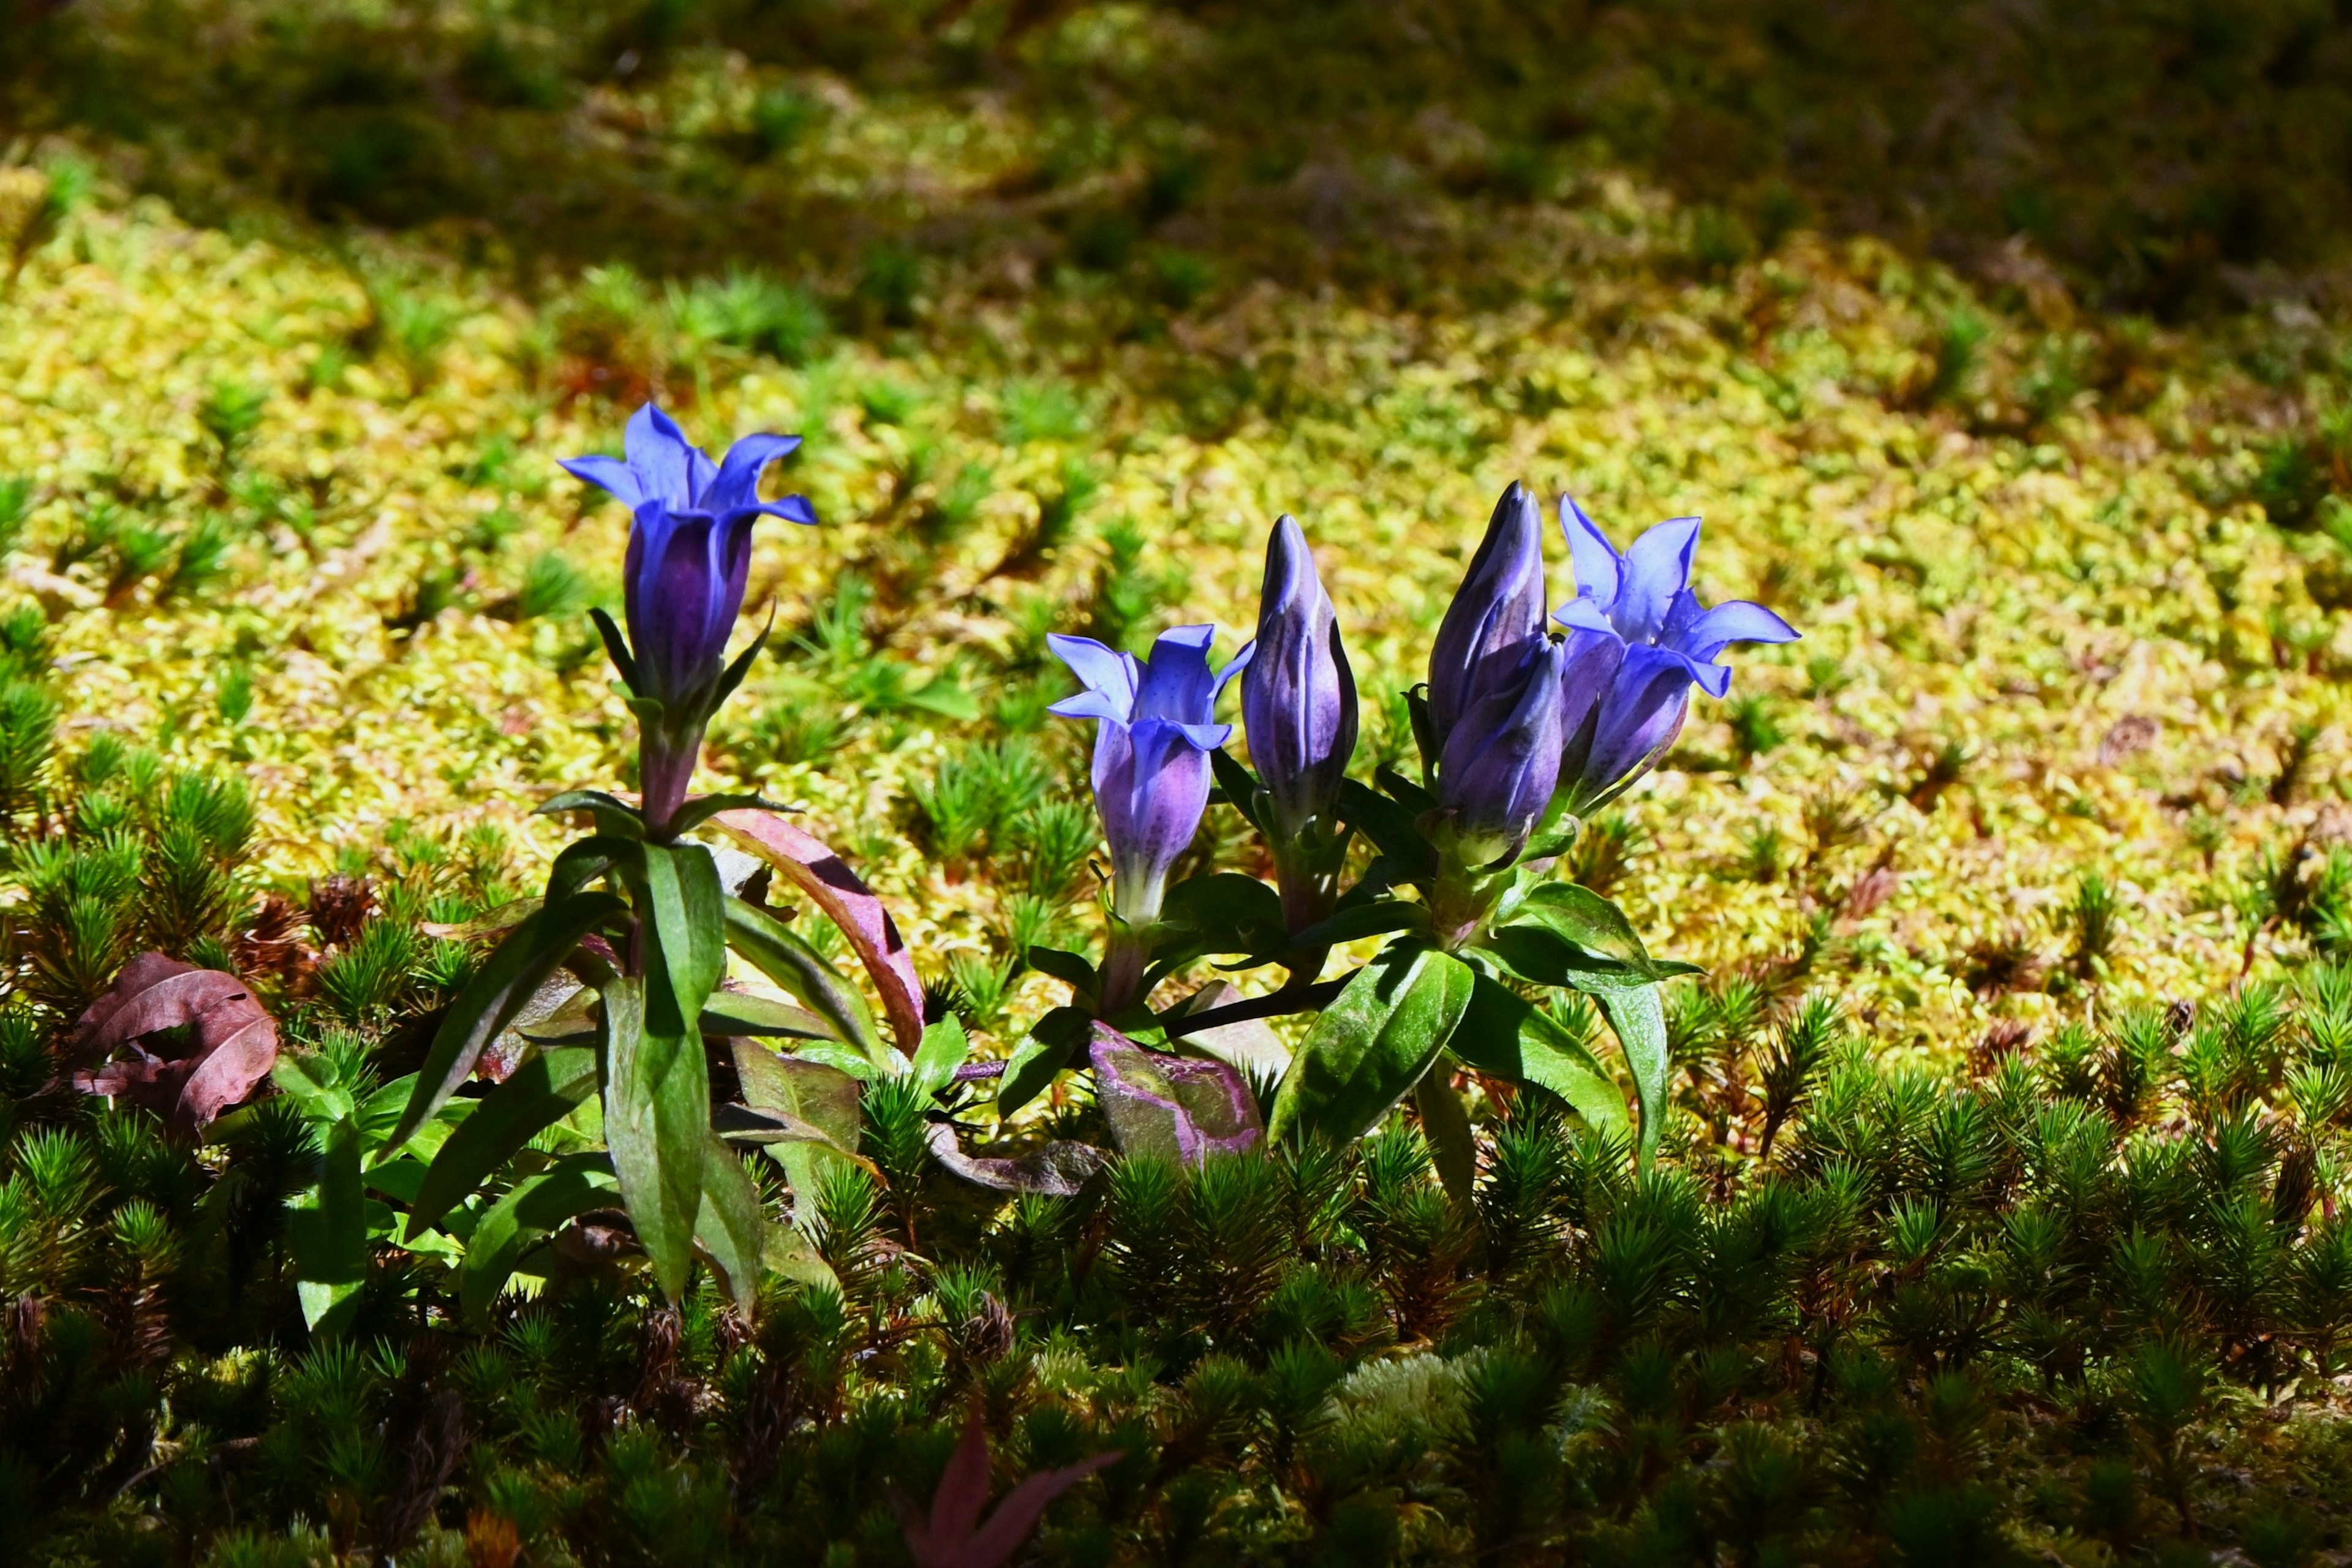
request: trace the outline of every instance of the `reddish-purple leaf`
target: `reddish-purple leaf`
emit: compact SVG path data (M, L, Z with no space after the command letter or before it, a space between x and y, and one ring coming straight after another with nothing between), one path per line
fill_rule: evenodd
M958 1544L969 1539L979 1525L990 1489L990 1453L981 1405L976 1401L970 1409L965 1430L935 1492L929 1522L929 1541L934 1545Z
M821 841L772 813L751 807L717 813L711 823L790 879L839 926L865 965L879 995L897 1045L910 1057L919 1047L924 1027L922 988L911 955L887 909L836 854Z
M177 1129L194 1132L247 1097L273 1068L278 1043L274 1021L236 976L181 963L160 952L147 952L130 961L108 992L94 1001L78 1022L71 1050L79 1068L72 1081L86 1092L122 1097L154 1110ZM183 1056L161 1057L145 1048L144 1042L165 1031L183 1027L192 1031L189 1047ZM106 1059L122 1050L132 1053L120 1060Z
M939 1568L1002 1568L1034 1528L1047 1506L1087 1477L1120 1461L1123 1450L1111 1450L1088 1457L1072 1465L1031 1476L1021 1482L1003 1499L978 1531L941 1562Z
M965 1430L935 1493L928 1521L919 1516L907 1499L892 1496L910 1552L919 1568L1002 1568L1033 1531L1048 1505L1084 1479L1124 1458L1120 1449L1097 1454L1070 1466L1027 1477L1003 1499L984 1524L980 1522L990 1481L990 1454L981 1407L973 1404Z
M1104 1152L1089 1144L1072 1141L1054 1141L1016 1158L973 1156L962 1152L952 1126L933 1122L928 1134L930 1153L940 1165L965 1181L998 1191L1036 1194L1059 1197L1076 1196L1108 1161Z
M1264 1126L1248 1084L1235 1068L1222 1060L1185 1058L1145 1050L1106 1024L1096 1023L1091 1049L1097 1097L1122 1152L1197 1164L1211 1153L1240 1153L1258 1145Z

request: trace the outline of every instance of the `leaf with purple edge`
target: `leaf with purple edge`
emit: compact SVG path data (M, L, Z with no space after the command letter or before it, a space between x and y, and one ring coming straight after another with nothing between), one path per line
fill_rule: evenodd
M1098 1099L1122 1152L1130 1157L1148 1156L1197 1165L1210 1154L1242 1153L1258 1146L1265 1133L1255 1099L1241 1073L1219 1059L1172 1056L1145 1050L1107 1024L1094 1025L1090 1051Z
M766 810L729 810L711 817L711 824L784 875L835 921L857 953L874 984L899 1049L910 1057L919 1047L924 1028L922 987L911 955L887 909L835 851L809 834Z

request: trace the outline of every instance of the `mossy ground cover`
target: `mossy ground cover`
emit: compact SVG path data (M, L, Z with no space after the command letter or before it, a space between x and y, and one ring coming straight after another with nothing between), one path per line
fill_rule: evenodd
M525 229L328 236L261 204L197 224L122 184L121 144L86 128L29 144L0 191L15 278L0 308L0 479L9 479L10 667L57 703L57 746L0 746L18 840L142 835L151 877L100 932L48 860L16 856L19 1008L10 1015L11 1490L42 1550L90 1561L297 1562L396 1547L428 1562L901 1560L888 1488L928 1499L976 1390L1011 1479L1116 1447L1131 1456L1056 1508L1038 1549L1065 1561L1588 1555L1601 1560L1981 1561L2029 1550L2079 1563L2234 1547L2264 1564L2341 1547L2345 999L2325 976L2352 939L2343 679L2352 665L2352 365L2328 318L2294 303L2183 326L2093 310L2028 247L1969 278L1890 243L1794 226L1764 240L1617 168L1563 156L1535 192L1293 179L1289 199L1413 214L1410 268L1258 273L1248 219L1069 224L1048 252L1023 227L931 250L732 250L733 269L511 267ZM751 605L776 633L714 741L702 782L792 802L888 900L936 995L1000 1056L1062 991L1018 954L1097 931L1080 734L1043 710L1067 689L1043 640L1058 629L1133 645L1180 621L1247 636L1267 525L1290 510L1313 540L1369 700L1363 766L1407 752L1402 689L1504 483L1571 491L1620 540L1661 517L1704 513L1706 595L1764 600L1806 637L1745 659L1729 704L1702 703L1665 765L1588 837L1576 870L1622 900L1654 949L1708 966L1675 1000L1679 1107L1664 1173L1637 1181L1536 1108L1484 1105L1486 1187L1475 1216L1447 1208L1409 1124L1344 1157L1285 1157L1184 1182L1139 1165L1087 1198L982 1208L877 1111L868 1150L892 1183L794 1200L845 1290L773 1298L749 1321L707 1293L667 1314L628 1266L583 1254L478 1339L457 1328L434 1258L386 1248L350 1342L308 1340L273 1216L314 1177L300 1121L266 1114L200 1152L50 1083L46 1042L124 956L168 932L256 972L299 1047L359 1079L404 1072L469 955L448 933L535 881L559 837L530 807L564 785L625 782L631 731L583 613L614 597L626 518L560 472L656 395L706 444L763 429L808 438L776 482L810 495L821 526L761 525ZM643 182L692 189L694 153L793 111L791 184L885 211L1013 198L1074 144L1072 126L1022 97L870 90L858 72L692 54L564 110L677 153ZM1118 8L1057 20L1036 47L1116 66L1139 25ZM177 773L245 782L250 832L164 797ZM221 863L178 902L152 891L182 829ZM1234 865L1250 841L1219 805L1198 853Z

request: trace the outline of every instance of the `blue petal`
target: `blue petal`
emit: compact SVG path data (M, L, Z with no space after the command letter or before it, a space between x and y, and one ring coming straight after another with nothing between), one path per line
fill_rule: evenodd
M1175 627L1160 635L1145 662L1137 689L1135 710L1138 719L1160 719L1181 724L1212 723L1217 687L1208 667L1208 650L1215 632L1212 624Z
M1555 614L1553 618L1562 626L1572 630L1587 630L1616 636L1615 626L1607 614L1606 607L1599 599L1580 592L1579 596Z
M1617 629L1630 643L1654 642L1676 595L1686 589L1700 530L1700 519L1684 518L1663 522L1648 530L1629 547L1623 558L1624 576L1618 598L1610 609Z
M1601 706L1594 737L1579 782L1579 798L1587 803L1607 796L1652 762L1678 733L1686 709L1693 666L1685 656L1644 646L1630 646L1617 679Z
M1101 720L1123 726L1128 722L1129 715L1129 706L1111 694L1088 689L1049 705L1048 711L1061 717L1086 720Z
M1121 710L1118 715L1122 721L1133 714L1138 680L1136 662L1131 657L1118 653L1092 639L1051 633L1047 638L1049 650L1061 659L1088 689L1112 699Z
M751 510L761 505L757 492L759 477L769 463L787 456L802 445L799 437L760 434L740 438L729 449L713 479L700 496L700 503L717 513Z
M1251 639L1223 668L1217 675L1213 700L1219 696L1229 683L1240 676L1249 666L1257 649L1256 639Z
M1186 724L1175 726L1192 745L1203 751L1210 751L1221 748L1232 739L1234 725L1211 723L1207 724Z
M1541 550L1539 511L1524 487L1514 481L1500 497L1486 531L1443 618L1432 647L1429 667L1429 701L1432 722L1442 746L1456 722L1496 688L1510 685L1543 637L1548 602Z
M588 456L577 458L560 460L559 466L584 482L595 485L612 494L633 511L646 499L635 470L622 460L604 456Z
M1745 601L1727 601L1704 612L1671 641L1673 647L1696 660L1710 660L1731 642L1779 644L1799 639L1801 635L1781 617L1763 605Z
M625 448L630 467L635 469L646 499L659 500L675 510L695 508L699 492L700 469L709 469L709 459L688 443L678 426L650 401L631 418L625 431Z
M1612 631L1605 628L1574 628L1564 642L1561 667L1563 733L1573 739L1583 728L1611 688L1624 658L1626 645Z
M1623 562L1607 538L1568 494L1563 493L1559 500L1559 520L1569 547L1580 597L1591 595L1604 611L1616 603L1622 583Z
M818 521L810 503L803 495L792 494L772 502L762 502L758 510L765 514L776 516L802 525L814 525Z

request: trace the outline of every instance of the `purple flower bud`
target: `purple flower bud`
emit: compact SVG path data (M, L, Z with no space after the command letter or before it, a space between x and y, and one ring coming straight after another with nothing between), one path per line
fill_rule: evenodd
M596 455L566 461L565 469L620 498L635 515L625 562L624 591L629 645L629 680L634 695L659 705L663 719L645 728L640 756L647 821L661 825L684 797L706 722L720 699L726 646L746 591L753 521L763 513L810 525L816 520L805 499L796 495L772 503L760 500L756 485L766 464L796 449L799 437L758 434L739 440L716 465L656 406L648 403L629 421L625 437L625 461Z
M1454 829L1465 860L1472 864L1500 866L1516 858L1550 802L1560 771L1566 679L1571 657L1569 644L1540 637L1512 680L1484 692L1448 733L1436 772L1437 798L1453 814Z
M1442 622L1433 647L1429 670L1429 705L1432 728L1441 748L1448 747L1454 725L1489 693L1514 680L1545 635L1546 595L1539 514L1531 495L1515 481L1499 499L1487 531Z
M1091 779L1114 866L1113 912L1129 924L1147 924L1159 917L1169 869L1192 840L1204 810L1212 775L1209 753L1229 741L1233 727L1213 721L1214 704L1224 685L1246 668L1254 650L1247 647L1213 677L1207 659L1214 627L1204 625L1175 628L1160 636L1148 661L1117 652L1092 639L1055 635L1047 643L1088 689L1052 706L1055 714L1099 721Z
M1562 496L1559 513L1578 578L1579 595L1555 616L1570 631L1570 647L1582 647L1569 678L1569 738L1562 773L1563 809L1580 816L1614 797L1648 770L1676 738L1687 713L1692 685L1719 699L1728 692L1731 670L1712 661L1732 642L1786 643L1800 634L1762 605L1738 600L1703 609L1688 584L1701 526L1697 518L1676 519L1646 530L1622 556L1570 498Z
M1242 683L1241 702L1251 757L1273 805L1272 833L1277 839L1295 839L1318 820L1328 829L1339 786L1358 738L1358 697L1330 601L1320 583L1302 530L1286 513L1277 520L1268 542L1255 655Z

